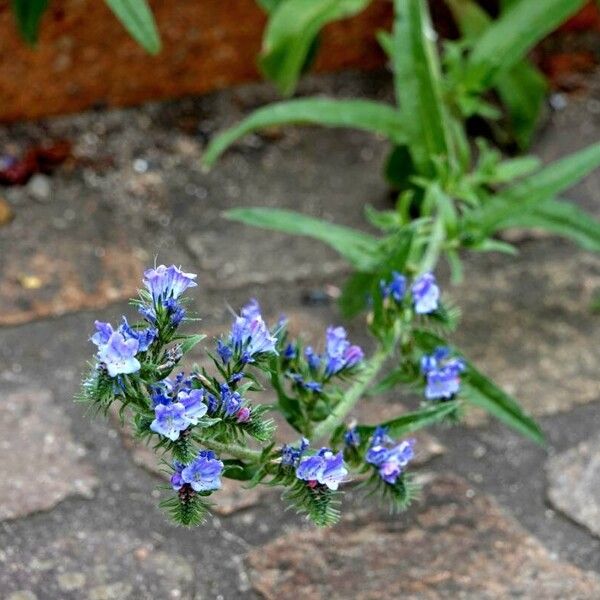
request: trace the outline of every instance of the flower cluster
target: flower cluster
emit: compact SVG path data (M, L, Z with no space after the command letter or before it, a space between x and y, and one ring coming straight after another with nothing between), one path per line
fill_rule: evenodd
M225 383L220 385L219 395L209 393L207 397L208 411L211 416L220 414L226 417L234 417L238 423L244 423L250 421L251 412L251 408L245 404L245 400L239 392L232 390L229 384Z
M395 485L405 468L414 456L414 439L405 440L396 445L388 436L384 428L378 427L375 431L370 442L365 458L368 463L376 467L379 476L386 484Z
M193 389L190 385L190 379L184 379L183 372L174 381L167 378L155 387L155 392L152 397L154 405L155 418L149 426L152 431L173 441L178 440L181 432L187 430L189 426L197 425L199 420L208 412L208 406L204 401L205 391L201 389Z
M264 355L276 352L277 339L271 332L262 317L258 302L254 298L240 310L240 315L234 319L229 337L226 341L219 340L217 344L217 351L223 363L227 364L233 359L244 364L254 362Z
M98 348L97 356L99 363L105 367L110 377L138 372L141 366L140 361L136 357L139 353L146 352L157 336L157 330L152 327L141 329L133 329L128 323L124 316L122 324L115 330L110 323L95 321L96 331L90 339Z
M364 351L357 345L352 345L347 338L347 331L341 326L329 326L326 331L324 352L318 354L310 345L304 349L303 356L299 356L299 345L291 343L287 344L283 352L283 359L286 364L295 361L294 365L290 364L286 375L299 387L315 392L322 392L324 383L335 376L342 376L354 372L364 359Z
M465 369L465 364L463 360L459 358L451 358L449 348L440 346L435 349L433 354L423 356L421 360L421 371L426 379L425 397L430 400L443 399L450 399L457 394L460 388L460 375Z
M184 486L188 485L196 492L206 492L220 489L221 485L221 476L224 466L223 462L218 459L213 451L205 450L201 450L193 461L186 465L178 461L173 462L174 473L171 477L170 482L173 490L180 491Z
M440 291L435 276L430 273L426 273L414 279L410 288L412 306L416 314L428 314L434 312L439 306ZM391 298L394 302L398 304L402 303L407 294L408 285L407 278L403 275L394 271L390 281L382 280L380 283L381 294L384 299Z

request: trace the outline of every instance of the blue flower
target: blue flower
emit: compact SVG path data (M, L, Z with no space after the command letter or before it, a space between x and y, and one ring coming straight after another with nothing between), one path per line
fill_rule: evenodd
M220 389L221 395L221 406L226 417L227 416L232 416L240 409L243 403L243 399L239 393L231 390L227 384L222 384Z
M296 356L296 348L292 343L288 343L285 348L283 352L283 358L287 360L291 360L295 358Z
M150 425L150 429L155 432L168 438L173 441L178 439L181 431L188 427L189 422L185 415L185 406L179 402L168 404L158 404L154 407L155 413L155 418Z
M460 375L465 369L465 364L463 360L458 358L450 358L450 352L449 348L443 347L437 347L432 355L426 355L421 358L421 370L426 379L425 397L430 400L437 399L448 399L457 394L460 388Z
M143 352L147 351L149 347L156 338L159 332L153 327L142 329L134 329L129 325L125 315L122 318L122 323L119 328L119 332L121 332L126 339L136 339L139 344L138 352Z
M365 457L365 461L377 468L377 471L382 480L389 484L395 484L399 476L403 473L404 469L414 457L414 445L415 441L412 439L403 441L394 446L388 447L392 442L383 429L378 428L372 437L370 446Z
M319 369L321 363L321 359L319 355L315 352L311 346L307 346L305 349L304 354L308 364L311 369L315 370Z
M380 282L381 291L383 298L392 297L395 302L400 303L404 298L406 291L406 277L395 271L392 274L392 278L389 283L384 280Z
M165 301L164 306L167 310L170 316L170 321L173 326L176 327L182 322L186 315L186 311L184 307L174 298L170 298Z
M226 344L220 339L217 342L217 352L222 360L223 364L228 364L232 357L233 356L233 352L230 346Z
M309 446L309 439L302 437L297 447L287 444L283 445L281 449L281 464L287 466L297 466L300 459Z
M355 426L345 432L344 437L344 442L346 446L355 448L360 445L361 437Z
M181 403L184 407L184 418L190 425L196 425L199 419L207 413L208 409L207 405L203 403L204 395L204 390L200 389L192 389L188 391L180 391L177 396L177 402Z
M345 368L351 368L355 366L361 362L364 358L364 352L358 345L353 345L348 347L344 354Z
M303 458L296 469L296 475L298 479L305 480L314 485L314 481L332 490L337 490L340 483L344 481L348 473L343 460L343 456L341 452L334 454L329 448L322 448L317 454Z
M212 415L213 414L218 410L218 401L216 397L212 394L208 392L206 400L208 409L208 413Z
M329 327L326 332L326 346L324 359L326 362L325 374L329 377L334 375L345 369L348 369L353 367L363 360L364 354L361 348L355 345L351 346L347 338L346 330L342 327Z
M212 451L201 451L196 459L182 470L181 477L184 483L190 484L193 490L197 492L210 491L221 488L221 476L224 465L215 455Z
M430 273L426 273L414 280L411 289L415 312L418 314L427 314L435 311L438 307L438 303L440 295L440 291L434 275Z
M110 338L114 331L112 326L110 323L97 321L96 319L95 323L96 333L89 339L98 347L107 344Z
M141 364L135 357L139 348L139 342L135 339L125 339L122 334L118 332L114 332L110 336L107 342L99 348L98 358L101 363L105 364L109 375L115 377L120 374L130 374L136 372L141 368Z
M185 273L179 268L174 265L167 267L163 264L153 269L149 269L144 272L144 283L149 292L150 292L155 303L161 302L165 302L170 298L178 298L188 288L197 286L195 280L198 275L190 273Z
M242 362L252 362L255 356L266 353L276 353L276 347L277 339L272 335L259 312L260 308L256 300L253 300L242 308L240 316L235 318L227 345L229 346L232 352L239 351Z
M183 479L181 474L186 465L178 461L173 461L172 465L174 470L174 472L170 479L171 486L175 491L179 491L185 483Z

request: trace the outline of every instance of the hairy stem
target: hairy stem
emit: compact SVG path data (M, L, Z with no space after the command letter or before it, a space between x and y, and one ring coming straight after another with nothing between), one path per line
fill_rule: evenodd
M328 436L335 430L352 409L381 370L386 360L395 346L395 344L390 347L380 347L377 351L365 365L358 379L347 391L342 399L337 405L329 416L316 427L313 432L312 439L314 440Z
M234 444L223 443L218 441L201 439L201 442L205 447L221 454L227 454L230 456L243 460L255 462L259 460L261 456L261 452L257 450L253 450L249 448Z

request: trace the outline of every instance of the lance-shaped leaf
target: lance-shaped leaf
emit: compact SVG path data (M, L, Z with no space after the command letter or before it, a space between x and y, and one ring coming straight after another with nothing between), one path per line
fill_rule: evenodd
M525 413L516 400L500 388L491 380L480 372L463 356L466 366L466 370L462 376L460 395L472 404L479 406L504 423L539 444L544 445L544 436L539 426L532 417ZM425 352L429 353L439 346L450 346L443 338L425 330L415 330L414 335L418 346ZM462 356L461 352L453 348L453 352Z
M128 32L145 50L151 54L157 54L161 48L161 42L152 13L146 1L147 0L105 0L107 4Z
M400 106L408 140L409 149L418 172L422 175L435 175L434 159L448 156L451 150L450 137L441 92L441 71L435 45L435 34L430 21L426 2L422 0L395 0L396 16L393 37L393 64L396 96Z
M472 212L469 218L469 222L474 229L479 230L484 237L489 235L498 230L502 223L520 213L531 211L539 204L552 198L571 187L590 173L600 166L600 143L596 143L580 151L552 163L540 171L523 179L514 185L501 191L482 208Z
M44 13L48 6L49 0L12 0L12 9L20 32L22 36L28 44L33 45L37 42L40 21Z
M314 238L329 245L359 270L365 270L372 266L374 257L378 247L376 238L358 230L338 225L293 211L282 209L255 207L257 208L243 208L233 209L225 213L226 218L254 226L292 234Z
M297 99L275 103L259 109L236 125L217 136L209 145L203 155L203 163L211 166L227 148L238 139L249 133L268 127L283 125L318 125L359 129L382 135L396 143L401 143L406 139L399 112L392 106L374 101L364 100L317 98Z
M528 147L538 122L543 105L547 89L546 80L540 72L524 58L516 62L512 68L498 75L495 82L495 87L509 115L515 138L521 148ZM473 0L447 0L464 38L474 43L493 22L490 16Z
M417 411L407 413L396 418L382 423L381 426L385 427L389 436L395 438L408 434L441 421L456 411L460 403L459 401L449 401L435 404ZM362 439L367 439L375 431L375 426L368 426L360 425L356 428Z
M318 33L327 23L356 14L366 7L370 0L282 0L275 4L270 2L265 5L270 9L270 19L263 38L263 47L259 64L265 76L274 81L282 94L287 95L292 93Z
M511 2L507 9L477 40L469 57L469 78L476 82L484 89L492 85L500 74L507 71L524 58L529 50L585 4L588 0L521 0L517 2Z
M551 200L545 201L531 211L527 212L516 212L499 225L498 229L514 227L525 228L540 228L572 240L586 250L600 252L600 222L590 214L582 210L572 203L565 200Z

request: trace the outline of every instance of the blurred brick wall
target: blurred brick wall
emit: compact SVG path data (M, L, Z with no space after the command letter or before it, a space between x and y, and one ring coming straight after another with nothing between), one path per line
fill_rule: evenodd
M162 36L164 50L156 57L148 56L128 35L101 0L53 0L42 22L39 42L35 49L28 48L18 35L7 0L0 3L0 121L10 121L76 111L99 105L129 105L147 100L201 93L258 78L255 62L260 46L265 17L253 0L152 0L151 4ZM316 68L323 71L352 67L371 68L382 64L383 56L374 39L374 30L390 24L392 7L390 0L375 0L366 11L354 18L333 24L326 29Z

